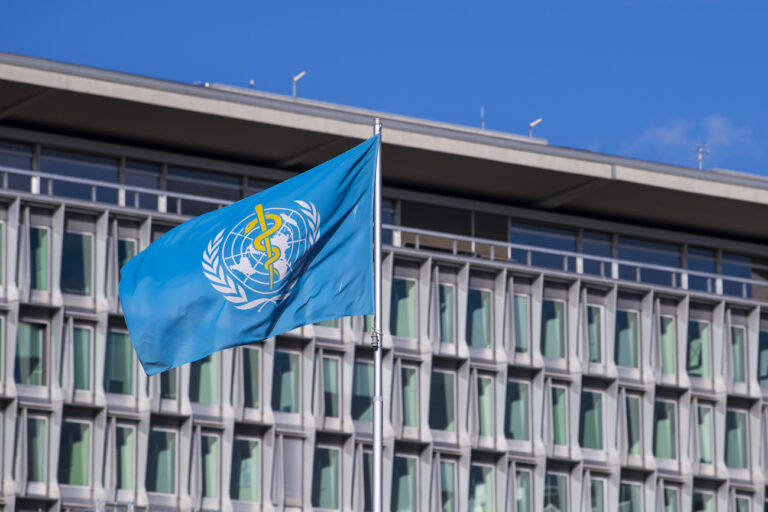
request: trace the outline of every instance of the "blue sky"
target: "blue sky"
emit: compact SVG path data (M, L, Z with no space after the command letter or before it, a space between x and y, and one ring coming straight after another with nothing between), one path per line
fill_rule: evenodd
M206 81L246 86L252 78L260 90L290 95L291 77L304 69L308 74L299 84L300 97L478 127L480 106L485 106L487 128L526 135L529 121L544 117L534 133L552 144L694 167L697 159L689 146L707 141L712 151L704 166L768 174L768 29L768 2L753 0L734 2L711 0L687 1L489 2L282 2L134 0L43 2L35 0L3 0L0 18L0 50L185 82Z

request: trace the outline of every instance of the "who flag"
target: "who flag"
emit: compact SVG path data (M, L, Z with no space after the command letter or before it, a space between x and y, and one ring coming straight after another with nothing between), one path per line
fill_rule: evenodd
M128 329L138 357L149 376L205 357L219 350L268 338L304 325L344 316L374 314L373 212L375 169L379 140L378 135L333 159L257 194L179 225L152 243L122 267L119 293Z

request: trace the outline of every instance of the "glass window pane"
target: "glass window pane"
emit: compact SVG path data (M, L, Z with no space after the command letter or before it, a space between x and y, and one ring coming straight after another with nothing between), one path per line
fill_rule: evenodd
M454 431L455 412L454 409L454 374L450 373L433 370L431 379L430 402L429 410L430 410L429 420L430 428L437 430Z
M468 292L467 305L467 317L466 332L467 342L469 346L483 348L491 348L491 292L487 290L476 289L470 288Z
M232 467L230 486L230 495L233 500L248 501L255 502L259 501L260 468L259 461L259 445L258 441L239 438L235 438L233 444Z
M189 392L191 401L203 404L218 404L219 398L219 353L217 352L190 364L190 377Z
M161 398L166 399L175 400L177 397L177 373L176 368L173 368L160 374L161 380Z
M219 436L201 435L202 461L202 493L204 497L218 497L219 467Z
M703 378L710 378L710 348L709 323L701 321L692 320L688 322L688 343L687 366L688 375Z
M542 337L541 344L544 357L561 358L565 357L565 302L545 299L542 303L542 322L541 335Z
M326 320L319 322L318 321L315 325L324 327L333 328L339 328L339 321L338 317L333 319Z
M694 492L692 502L692 512L715 512L715 504L714 495L709 493Z
M759 336L758 362L757 367L757 375L761 387L768 387L768 331L760 331Z
M338 418L340 416L339 403L339 359L330 357L323 357L323 373L324 395L324 413L326 417Z
M137 244L135 240L129 239L118 239L118 268L120 269L131 259L136 255L137 251Z
M65 232L63 237L62 264L60 284L62 293L67 293L87 296L91 296L92 272L92 235L80 233Z
M243 374L244 396L244 403L245 407L259 409L260 391L259 393L260 383L260 353L258 349L244 347L242 352L243 358Z
M663 512L679 512L679 495L678 490L670 487L664 487L664 494L663 498L664 502L663 505L664 507Z
M125 394L130 395L134 393L134 366L135 362L134 351L128 334L123 332L109 331L107 339L106 362L105 368L104 383L106 392L110 393Z
M712 408L708 407L698 406L698 424L699 446L699 458L700 462L710 464L713 462L713 441L712 416Z
M545 478L544 501L544 510L547 512L568 512L568 499L567 476L563 475L547 473Z
M640 455L641 451L641 415L640 398L633 396L626 396L626 413L627 435L627 453L631 455Z
M455 339L454 327L455 325L455 286L448 284L440 284L438 288L439 292L440 329L440 341L443 343L453 343Z
M92 368L91 359L91 340L92 330L87 328L79 327L75 326L73 330L73 345L74 367L74 388L81 390L91 390L91 372Z
M146 471L146 487L148 492L154 492L171 494L175 493L176 451L176 434L175 432L152 429L149 436L148 457L148 461Z
M516 497L517 507L516 512L533 512L532 506L531 483L531 471L517 470L516 473Z
M494 488L493 484L494 468L490 466L482 466L473 464L470 469L469 498L469 510L475 512L490 512L494 510Z
M567 394L565 388L556 387L552 387L552 419L553 441L555 445L563 445L567 444Z
M638 328L638 314L636 311L618 310L616 316L615 362L619 366L631 368L639 368Z
M15 382L27 385L45 385L45 359L44 355L45 345L45 325L25 322L18 322L17 345L15 359L15 367L14 372Z
M642 489L641 485L624 483L621 482L619 496L619 512L642 512Z
M530 409L529 400L529 384L525 382L515 381L508 381L507 386L507 391L505 417L505 437L518 440L529 440L529 413Z
M590 482L590 494L591 512L605 512L604 486L604 481L600 479L596 479L592 478Z
M731 348L732 370L732 380L736 383L742 383L746 381L745 362L745 330L743 327L733 326L731 328Z
M321 447L316 447L315 452L312 491L312 503L313 507L325 509L335 509L339 508L339 450Z
M735 512L749 512L750 506L749 507L750 499L745 497L736 497L735 502L736 507L735 508Z
M676 406L674 402L656 401L654 409L655 420L654 423L654 453L656 457L672 459L676 458Z
M725 458L727 467L742 469L747 468L747 433L747 416L745 412L732 410L728 410L726 416L726 435Z
M116 426L116 467L117 471L116 480L117 489L133 489L134 485L135 428Z
M393 336L412 339L417 338L417 290L416 281L410 279L393 278L392 281L390 320L390 330Z
M674 374L676 370L676 321L675 317L663 315L660 318L660 334L661 350L662 372L668 374Z
M602 403L602 394L594 392L583 391L581 397L580 424L580 445L585 448L599 450L603 450L603 426Z
M441 512L455 512L456 508L456 466L455 462L440 460L440 481L441 503Z
M494 407L493 394L493 378L477 377L478 407L478 433L482 436L493 436L493 411Z
M401 368L402 392L402 404L403 426L414 427L418 426L418 368L403 366Z
M45 482L47 469L47 422L44 418L28 417L27 420L27 480L33 482Z
M602 363L602 308L591 305L587 307L587 320L588 342L589 361L595 363Z
M418 503L417 459L413 457L409 457L395 456L393 464L392 496L391 501L391 510L399 512L416 512L418 509Z
M49 241L49 231L47 228L35 227L30 227L29 233L30 237L30 260L29 264L30 278L30 285L32 290L49 290L48 278L49 274L49 256L50 252Z
M272 409L279 412L294 413L299 413L300 385L300 358L299 354L275 350L272 398Z
M519 353L527 353L529 349L530 325L530 320L529 297L526 295L514 295L514 324L515 346L515 351Z
M373 376L373 363L362 361L355 361L353 379L352 402L352 416L355 420L371 422L372 420Z
M371 512L373 508L372 501L372 453L364 451L363 454L363 498L364 512Z
M86 486L90 484L90 424L63 420L61 430L60 453L59 457L58 478L60 484Z

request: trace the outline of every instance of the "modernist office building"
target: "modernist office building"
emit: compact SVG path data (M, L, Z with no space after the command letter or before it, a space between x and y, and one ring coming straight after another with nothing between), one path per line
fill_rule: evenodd
M394 511L757 512L765 509L768 406L768 180L738 173L693 170L551 146L540 140L384 115L385 248L384 265L385 428L384 509ZM373 113L224 86L191 86L0 53L0 479L3 510L368 510L370 499L372 357L365 318L347 318L306 327L265 342L226 351L160 376L147 378L134 356L116 293L121 264L184 219L257 192L348 149L371 134Z

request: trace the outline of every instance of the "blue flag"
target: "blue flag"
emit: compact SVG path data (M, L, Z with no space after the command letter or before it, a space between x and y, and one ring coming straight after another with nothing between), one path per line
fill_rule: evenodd
M379 140L376 136L330 161L255 195L193 219L169 231L122 267L119 293L126 322L137 354L147 374L152 375L205 357L219 350L268 338L304 325L340 317L374 313L373 234L373 211L375 168Z

